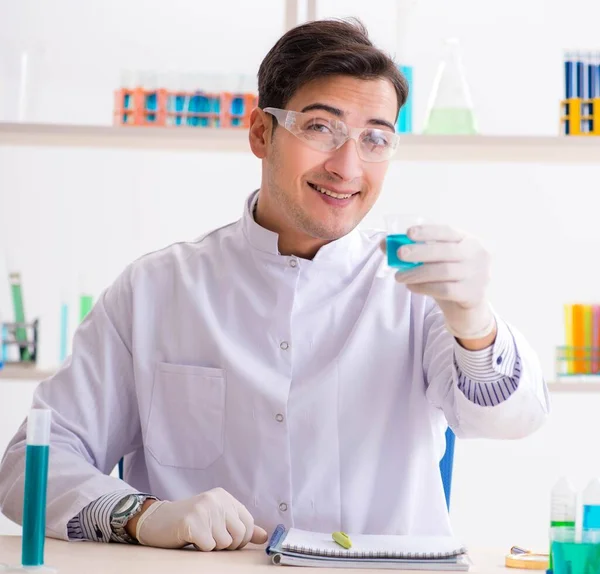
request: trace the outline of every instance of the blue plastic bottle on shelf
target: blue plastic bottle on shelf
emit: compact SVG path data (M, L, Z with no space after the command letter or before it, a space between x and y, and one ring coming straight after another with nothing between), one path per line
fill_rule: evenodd
M600 479L594 478L589 483L583 492L582 496L583 510L583 514L582 525L583 531L590 530L600 530Z
M413 133L413 127L412 123L413 115L413 67L408 65L399 65L398 67L400 71L406 79L409 85L409 92L407 100L403 107L401 109L396 124L396 129L398 133Z

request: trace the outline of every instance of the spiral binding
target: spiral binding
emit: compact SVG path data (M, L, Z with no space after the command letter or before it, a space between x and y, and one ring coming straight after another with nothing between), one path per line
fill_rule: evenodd
M287 552L293 552L298 554L346 559L408 559L435 560L453 558L466 553L467 549L463 547L453 552L431 552L427 553L407 552L393 552L375 551L369 552L348 550L342 549L338 550L328 549L319 549L303 545L291 545L284 542L282 547Z

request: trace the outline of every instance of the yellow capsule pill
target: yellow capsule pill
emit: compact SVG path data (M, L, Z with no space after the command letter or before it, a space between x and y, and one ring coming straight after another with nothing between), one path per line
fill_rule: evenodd
M347 549L351 548L352 544L350 539L346 533L339 531L332 533L332 537L335 542L344 548Z

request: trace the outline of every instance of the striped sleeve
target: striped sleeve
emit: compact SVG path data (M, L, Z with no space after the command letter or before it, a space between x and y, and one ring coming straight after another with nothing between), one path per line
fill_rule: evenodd
M140 494L136 491L120 491L102 496L81 510L78 515L72 518L69 522L67 526L68 535L70 540L84 540L102 542L119 541L112 535L111 520L111 516L114 509L120 501L130 494Z
M521 374L521 361L517 351L515 342L507 325L501 319L497 318L497 333L495 343L488 348L476 351L467 350L455 341L454 360L458 376L458 388L469 401L481 406L494 406L507 400L518 387Z

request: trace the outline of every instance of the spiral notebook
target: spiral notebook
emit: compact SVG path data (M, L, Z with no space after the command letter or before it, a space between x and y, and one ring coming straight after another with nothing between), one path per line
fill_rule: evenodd
M352 548L346 549L334 542L330 533L321 533L292 528L287 530L280 524L273 534L267 550L274 564L305 566L402 569L411 570L446 570L465 571L469 569L470 562L466 553L466 548L452 537L438 536L364 535L349 534L352 544Z

